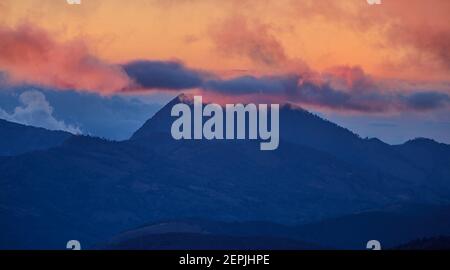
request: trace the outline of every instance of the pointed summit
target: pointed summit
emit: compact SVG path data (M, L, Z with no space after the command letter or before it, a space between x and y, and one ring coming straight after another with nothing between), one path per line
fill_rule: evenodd
M174 105L181 103L192 105L192 100L187 94L182 93L174 98L161 109L157 113L144 123L142 127L137 130L131 137L130 140L135 140L145 138L153 134L158 133L162 133L166 134L170 133L171 125L172 124L171 117L171 110Z
M192 97L189 96L183 93L181 93L170 101L166 106L171 106L176 104L181 103L191 104L192 102Z
M280 115L280 134L281 138L289 142L311 146L316 146L321 150L326 150L330 148L338 148L341 152L343 145L354 144L361 140L357 135L333 123L321 118L294 104L285 103L281 106ZM158 134L163 134L170 135L171 127L174 119L171 115L172 107L179 103L183 103L193 107L193 97L184 94L180 94L169 102L150 119L146 121L142 127L133 134L131 140L148 138L153 135Z

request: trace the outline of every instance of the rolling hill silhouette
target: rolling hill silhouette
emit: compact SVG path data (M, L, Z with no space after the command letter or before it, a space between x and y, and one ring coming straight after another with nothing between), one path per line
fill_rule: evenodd
M438 237L423 238L414 240L407 243L405 243L395 248L395 249L402 250L450 250L450 237L448 236L436 236Z
M0 119L0 156L12 156L36 150L42 150L61 145L68 138L73 135L63 131L52 131L42 128L27 126L10 122Z
M400 245L421 238L443 235L450 235L450 206L412 205L393 205L381 211L367 211L324 220L308 224L295 226L278 224L267 222L222 222L207 220L190 219L165 221L146 225L122 233L112 238L100 247L106 249L138 249L142 248L146 249L163 248L186 249L197 247L197 238L200 242L204 237L215 238L231 237L246 239L262 239L267 238L266 246L273 249L277 248L277 241L285 239L292 240L286 242L286 248L291 247L298 249L366 249L366 243L370 240L375 239L381 243L383 249L395 249ZM239 249L242 242L236 242L235 246L228 244L229 249ZM220 241L211 241L211 247L220 247ZM252 248L251 243L244 242L247 248ZM174 236L190 236L187 238ZM165 239L159 242L155 239ZM296 245L290 247L288 243Z
M392 146L375 139L363 139L343 128L292 105L284 105L280 111L280 147L274 151L259 151L259 142L250 140L176 141L170 137L170 126L173 120L169 113L172 105L179 102L190 102L181 96L173 100L150 119L128 141L114 142L83 136L72 136L56 147L5 158L0 161L0 214L1 248L63 248L67 240L76 239L89 246L106 240L122 231L150 222L172 219L197 218L231 222L270 222L288 225L305 224L356 213L365 210L382 210L392 204L450 204L450 146L425 139L414 140L399 146Z

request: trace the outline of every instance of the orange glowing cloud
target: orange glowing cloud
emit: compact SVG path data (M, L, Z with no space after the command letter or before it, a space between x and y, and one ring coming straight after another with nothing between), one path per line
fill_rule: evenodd
M380 73L389 77L400 76L404 78L418 78L431 80L436 78L449 80L450 74L450 26L448 19L450 12L450 1L444 0L432 0L428 1L416 0L384 0L381 5L368 5L366 1L344 1L323 0L319 1L293 1L294 12L302 21L319 21L324 25L337 25L346 31L331 31L326 34L330 36L340 37L339 43L343 42L349 48L358 48L356 44L360 42L373 51L366 63L362 61L357 64L363 66L372 61L376 61ZM342 41L345 32L352 33L358 38L354 41ZM348 60L352 58L351 54L346 56ZM352 53L357 56L357 50ZM309 38L315 39L310 34Z
M62 89L75 89L91 91L99 91L103 93L107 93L123 89L130 85L130 80L120 67L113 65L101 60L90 54L85 44L81 41L74 41L62 43L57 42L45 31L32 26L28 24L24 24L16 28L0 28L0 69L6 72L10 83L28 83L35 84Z
M382 5L369 5L366 0L295 0L261 1L238 0L220 1L197 0L193 1L171 1L149 0L142 1L98 0L85 0L82 5L69 5L64 1L40 0L38 5L35 0L3 0L0 9L0 24L12 27L26 20L50 32L63 33L62 40L69 40L81 35L90 48L96 51L99 58L114 62L126 62L132 59L176 59L198 69L212 70L218 73L225 74L238 70L275 72L294 59L299 59L315 70L324 70L331 66L347 65L360 66L369 73L379 77L409 80L450 81L450 73L448 52L450 31L448 16L450 12L450 0L382 0Z
M269 31L269 26L256 21L250 22L241 16L233 16L228 18L219 24L216 24L211 27L211 35L219 51L220 52L226 55L235 55L247 57L259 64L272 66L276 66L286 61L286 57L283 46L281 44Z
M164 1L147 1L140 3L117 1L86 1L78 7L67 6L63 1L42 0L42 5L32 5L30 1L5 1L0 30L0 71L7 75L10 82L38 84L60 89L96 91L102 94L159 91L183 92L192 91L220 100L293 102L302 105L334 110L383 113L391 111L414 110L425 111L449 107L450 51L449 1L383 0L381 5L368 5L366 0L338 1L333 0L227 1L174 1L169 4ZM33 25L22 23L33 20ZM58 33L58 39L50 33Z

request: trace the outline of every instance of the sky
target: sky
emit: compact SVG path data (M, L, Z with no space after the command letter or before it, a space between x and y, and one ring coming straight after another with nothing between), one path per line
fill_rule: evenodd
M65 0L2 0L0 6L0 118L27 124L117 139L125 139L171 97L181 93L201 94L205 100L221 103L234 102L295 103L355 132L364 137L377 137L389 143L400 143L416 137L427 137L450 144L450 0L382 0L381 5L369 5L366 0L337 1L333 0L288 0L270 1L232 0L226 1L204 0L146 0L120 1L82 0L81 5L68 5Z

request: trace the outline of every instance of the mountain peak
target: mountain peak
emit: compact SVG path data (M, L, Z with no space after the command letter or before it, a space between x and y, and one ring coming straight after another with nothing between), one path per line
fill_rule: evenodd
M191 97L183 93L181 93L165 105L153 116L149 119L131 136L130 140L134 140L148 137L153 134L158 133L166 133L170 132L171 120L170 122L171 116L171 111L173 106L180 103L191 105L193 104Z
M289 103L285 103L280 106L280 133L281 139L292 142L299 143L310 146L317 145L336 148L336 144L353 141L354 142L360 140L358 136L350 131L335 124L312 113L295 104ZM183 103L193 107L193 97L185 94L180 94L169 102L150 119L146 121L142 127L134 133L130 140L150 138L156 134L170 134L171 126L174 120L171 114L172 107L177 104Z
M180 103L192 104L193 102L193 98L187 94L181 93L171 100L171 101L165 106L172 105Z
M281 110L291 110L307 112L307 110L302 107L301 106L290 102L287 102L280 105L280 107Z
M428 138L418 137L407 141L405 144L419 145L434 144L439 143L434 140Z

